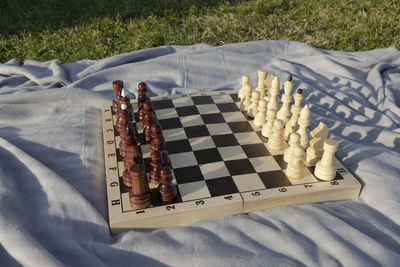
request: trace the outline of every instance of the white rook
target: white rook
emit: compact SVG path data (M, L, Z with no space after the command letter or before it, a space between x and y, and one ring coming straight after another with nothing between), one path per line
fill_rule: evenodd
M334 140L330 139L328 139L324 141L324 145L323 147L324 151L321 160L317 162L315 169L314 175L318 178L322 180L329 181L334 179L336 174L336 169L334 165L334 155L338 148L338 142Z

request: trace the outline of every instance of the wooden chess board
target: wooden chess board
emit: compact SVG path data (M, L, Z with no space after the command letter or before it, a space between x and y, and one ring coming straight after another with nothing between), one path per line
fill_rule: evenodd
M173 183L177 185L178 197L174 203L165 204L160 202L157 186L150 184L153 205L147 209L135 210L130 207L128 195L129 189L122 183L123 164L118 149L120 138L115 129L115 116L112 111L112 102L105 103L102 108L103 133L109 218L111 232L116 233L130 229L141 230L148 230L179 225L199 220L291 205L337 200L353 199L358 197L361 187L357 179L335 158L337 172L334 181L322 181L313 176L314 166L308 166L304 178L297 180L288 179L285 174L286 164L283 160L283 151L269 151L266 146L268 139L261 136L261 130L238 108L237 91L217 91L191 95L179 95L151 98L157 119L162 128L174 178ZM149 144L144 142L143 127L135 112L134 118L139 134L139 143L148 175L150 169ZM131 100L132 110L137 111L137 100Z

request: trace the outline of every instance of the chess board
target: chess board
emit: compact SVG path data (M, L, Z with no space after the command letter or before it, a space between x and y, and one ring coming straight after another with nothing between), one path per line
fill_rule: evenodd
M359 194L361 186L354 176L335 158L337 172L334 181L322 181L313 176L314 166L307 166L305 175L302 179L292 180L285 175L286 164L283 160L283 151L270 151L266 145L268 139L263 137L259 128L238 108L237 91L219 91L192 95L178 95L151 99L158 122L162 127L174 180L179 195L174 203L165 204L160 202L157 186L150 184L152 193L153 205L147 209L135 210L130 207L128 195L129 189L122 183L123 163L118 150L120 138L115 129L115 116L112 110L112 103L105 103L102 108L104 147L110 230L115 233L131 229L140 230L148 230L179 225L199 220L255 211L290 205L357 198ZM143 125L134 112L134 121L139 133L139 146L142 152L147 174L150 169L149 144L144 142ZM137 100L131 100L132 109L137 112Z

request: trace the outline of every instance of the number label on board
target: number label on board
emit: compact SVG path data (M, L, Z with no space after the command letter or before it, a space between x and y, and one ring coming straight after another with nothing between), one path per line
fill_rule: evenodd
M254 196L260 196L261 195L260 192L256 191L257 192L252 192L251 195Z
M168 205L167 207L166 205L166 210L169 210L167 211L175 209L175 205Z
M204 200L199 200L194 203L197 205L204 205L205 204Z
M287 192L287 189L285 188L281 188L277 191L282 192Z

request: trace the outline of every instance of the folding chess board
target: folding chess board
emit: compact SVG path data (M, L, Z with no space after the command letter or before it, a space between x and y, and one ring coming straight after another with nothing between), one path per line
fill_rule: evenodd
M177 185L178 196L175 202L166 204L160 202L157 186L150 184L153 202L151 207L139 210L131 209L128 195L129 189L122 183L123 163L118 150L120 138L115 129L115 116L112 111L112 103L105 103L102 108L105 162L110 230L115 233L132 229L139 230L154 229L179 225L199 220L291 205L336 200L353 199L358 197L361 186L352 174L335 158L337 173L334 181L322 181L313 176L314 166L308 166L304 178L297 180L288 179L285 174L286 164L283 160L283 151L268 151L266 144L268 140L261 135L261 128L257 127L238 107L236 91L219 91L192 95L178 95L151 99L158 122L162 127L174 179L173 183ZM134 112L134 121L139 133L139 146L142 152L147 174L150 169L150 153L149 144L144 142L143 125ZM137 111L137 100L131 100L132 110Z

